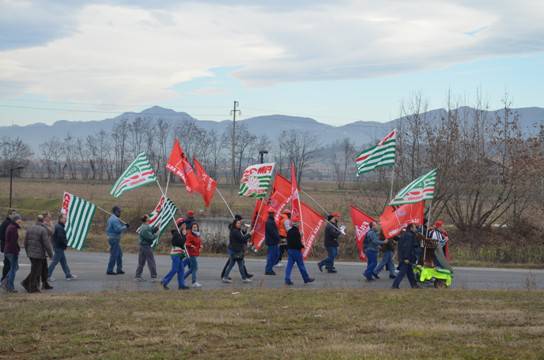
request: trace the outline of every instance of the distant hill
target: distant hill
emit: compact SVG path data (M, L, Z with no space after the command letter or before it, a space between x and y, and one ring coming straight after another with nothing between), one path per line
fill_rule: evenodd
M10 126L0 127L0 136L19 137L31 146L34 151L38 151L39 145L54 136L62 138L69 134L75 137L82 137L99 132L100 130L111 131L115 123L123 119L131 120L139 116L152 123L162 119L174 126L185 121L193 121L201 128L221 133L231 124L230 120L219 121L199 120L184 112L177 112L171 109L155 106L140 112L127 112L113 118L95 121L70 121L64 120L58 121L51 125L40 123L24 126ZM401 118L387 122L359 121L340 126L334 126L322 123L312 118L283 115L264 115L240 120L239 123L246 124L250 132L258 136L266 135L274 142L283 130L306 131L314 135L320 145L327 145L344 138L348 138L357 145L363 145L378 139L405 119ZM519 115L521 127L525 134L535 133L537 125L544 125L544 108L532 107L512 109ZM435 122L447 114L445 109L436 109L425 113L427 121ZM492 118L503 115L503 109L487 113ZM475 109L465 107L459 109L470 112Z

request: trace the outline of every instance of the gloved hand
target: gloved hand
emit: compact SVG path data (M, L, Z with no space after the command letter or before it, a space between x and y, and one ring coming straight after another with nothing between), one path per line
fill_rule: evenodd
M129 229L130 226L127 222L125 225L127 230L128 229Z

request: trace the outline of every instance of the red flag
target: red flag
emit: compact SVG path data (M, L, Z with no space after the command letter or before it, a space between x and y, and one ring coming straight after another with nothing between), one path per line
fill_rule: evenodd
M307 258L321 228L324 223L324 217L319 213L304 202L300 202L301 212L301 218L304 218L304 222L301 221L300 230L302 234L302 242L304 246L303 253L304 258Z
M275 215L276 221L278 221L282 211L289 202L291 194L291 185L289 181L279 174L276 174L274 182L272 194L268 200L261 204L261 203L257 201L252 219L255 218L254 227L254 232L251 239L253 245L257 250L260 249L264 241L265 235L264 231L265 227L264 226L268 216L267 212L263 210L265 206L269 206L275 209ZM259 218L257 220L257 215L260 210Z
M200 182L185 155L179 143L179 140L176 138L174 145L170 154L168 162L166 166L167 169L172 172L179 177L185 184L187 192L199 191Z
M380 223L383 231L386 238L391 238L401 233L402 229L406 227L410 223L414 223L417 225L422 225L424 220L424 214L425 202L421 201L417 203L402 205L398 207L390 206L386 206L383 213L380 217Z
M366 261L366 257L363 251L363 242L367 232L368 232L370 223L376 220L369 216L361 210L354 206L350 206L350 213L352 221L355 228L355 236L358 253L359 257L362 262Z
M300 221L302 224L303 222L301 204L298 188L294 163L292 161L291 166L291 205L292 217L293 221ZM304 234L304 228L305 227L301 226L300 232Z
M197 173L197 176L200 182L200 185L197 190L202 196L206 207L209 207L215 193L217 186L217 182L206 173L203 167L196 158L193 158L194 167Z

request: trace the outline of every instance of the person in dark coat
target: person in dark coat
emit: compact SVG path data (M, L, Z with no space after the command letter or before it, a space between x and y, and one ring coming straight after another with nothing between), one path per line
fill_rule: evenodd
M6 218L0 225L0 252L4 253L5 243L6 234L7 228L12 222L12 217L16 214L16 210L10 209L7 214ZM2 287L6 288L7 279L7 275L10 268L9 261L6 256L4 256L3 263L3 268L2 272L1 281Z
M49 237L48 229L44 223L44 219L43 215L38 215L36 223L27 230L25 235L24 246L27 256L30 260L31 264L31 270L29 274L20 284L30 293L40 292L39 287L40 278L42 274L43 260L47 256L52 258L53 254Z
M220 277L222 280L225 276L225 272L228 267L230 262L230 256L229 256L222 270ZM244 262L244 270L246 278L252 279L253 275L253 274L248 273L247 269ZM234 218L234 220L238 221L242 221L243 219L242 215L236 214ZM244 236L247 232L247 229L242 228L241 231ZM233 223L229 223L228 230L229 228L229 235ZM233 280L229 277L227 277L228 280Z
M363 274L367 281L373 281L375 276L375 269L377 265L377 261L379 246L387 243L389 241L386 239L383 241L379 240L378 231L379 230L377 224L374 222L370 222L370 227L368 231L365 236L363 243L363 250L367 258L367 267Z
M58 263L60 262L62 270L63 270L66 280L72 280L78 278L73 274L72 274L68 265L66 258L65 251L68 245L68 241L65 228L66 219L66 215L62 214L59 217L58 222L55 226L52 238L52 243L54 251L53 258L48 268L48 275L49 281L55 281L52 275Z
M41 279L42 289L49 290L54 288L47 282L49 281L47 257L42 259L40 281ZM42 215L44 219L43 223L48 233L48 241L51 246L52 244L52 236L54 232L54 228L52 224L52 218L50 212L44 212Z
M379 279L379 274L384 267L389 271L389 278L393 280L396 276L396 273L394 264L393 259L395 248L395 238L389 240L386 244L382 245L381 249L383 253L382 259L379 264L375 268L373 276L377 279ZM385 240L385 236L382 231L380 234L380 240Z
M416 249L419 248L419 243L416 236L416 224L409 224L405 232L401 236L397 246L399 262L399 271L392 285L392 289L398 289L401 282L406 274L412 288L416 288L419 287L416 281L413 271L413 266L417 260L417 256Z
M164 277L161 281L161 284L165 290L169 290L168 285L173 278L173 277L177 275L178 287L179 290L185 290L190 289L185 285L184 278L184 261L186 258L185 247L187 231L185 227L184 218L180 218L176 220L177 228L171 231L172 235L170 257L171 255L172 264L171 269Z
M12 222L6 227L5 242L4 253L9 262L9 271L6 278L7 279L6 286L6 291L13 293L18 292L15 290L14 283L16 273L19 268L18 264L18 260L20 249L18 241L19 239L19 230L22 226L23 222L21 216L18 214L12 214Z
M303 279L304 283L310 283L314 281L314 279L310 277L306 269L304 262L302 251L304 247L302 243L302 237L298 225L299 219L293 219L292 227L287 233L287 242L288 260L285 272L285 285L293 285L293 282L291 280L291 275L292 269L295 263L296 263Z
M273 207L269 207L268 212L268 218L265 224L265 243L268 248L267 254L267 258L265 270L265 275L277 275L273 270L273 266L277 264L277 262L279 255L279 248L280 238L278 229L275 220L275 211Z
M247 273L245 269L244 257L244 253L246 249L247 243L250 238L253 231L251 231L244 235L241 230L241 220L234 220L230 227L228 250L229 256L229 264L222 279L223 283L231 283L232 281L229 277L230 272L236 263L238 266L243 283L248 283L252 280L246 276Z
M339 213L333 213L327 216L328 222L325 229L324 238L324 245L328 255L325 259L318 263L318 268L322 273L324 265L326 268L328 273L336 273L337 271L334 266L334 262L336 257L338 253L338 249L339 245L338 238L342 233L339 227L338 221Z

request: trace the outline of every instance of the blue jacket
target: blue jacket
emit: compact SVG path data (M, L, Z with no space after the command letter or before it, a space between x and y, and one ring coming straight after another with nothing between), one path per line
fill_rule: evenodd
M378 235L374 229L369 229L365 237L363 245L364 249L364 251L374 251L378 252L379 250L379 246L385 243L384 241L379 240Z
M404 260L408 260L412 264L416 262L416 250L419 246L419 243L414 232L410 231L405 231L399 240L397 245L399 262L404 262Z
M271 246L278 245L280 241L279 231L275 222L274 216L269 216L266 222L265 227L265 242L267 246Z
M106 233L107 237L110 239L116 240L120 240L122 234L127 228L125 224L116 216L115 215L111 215L107 222Z

